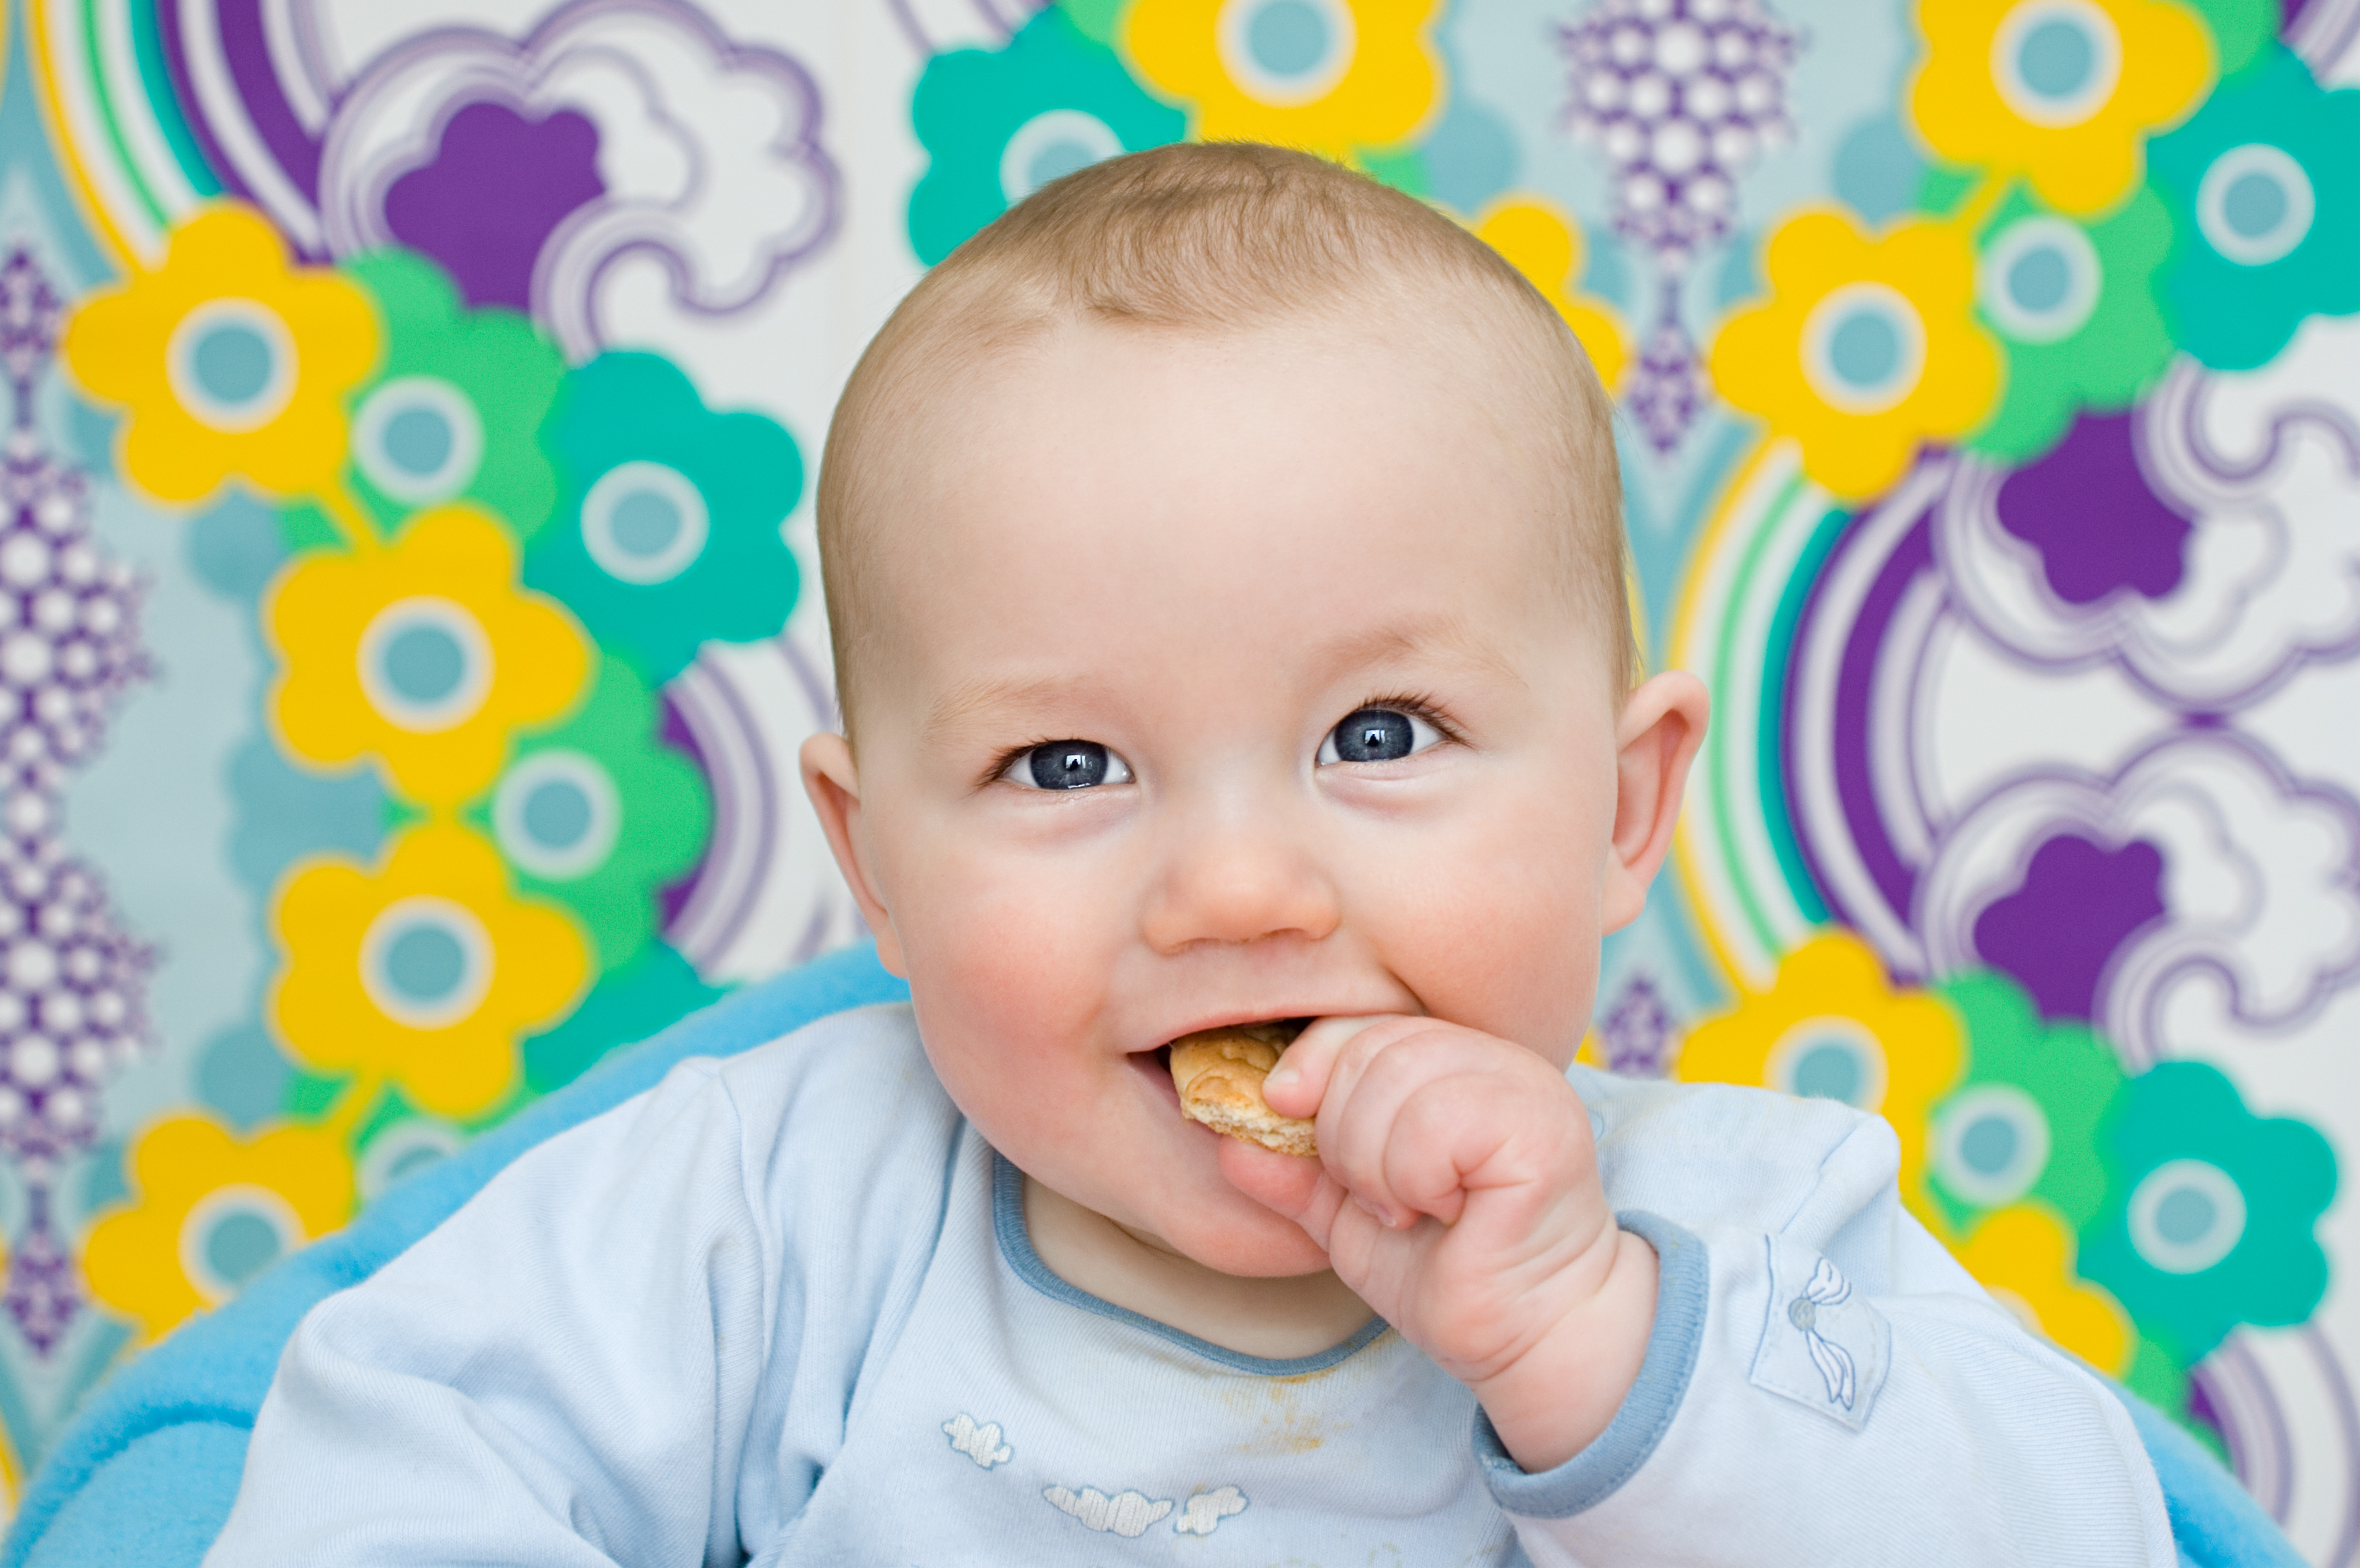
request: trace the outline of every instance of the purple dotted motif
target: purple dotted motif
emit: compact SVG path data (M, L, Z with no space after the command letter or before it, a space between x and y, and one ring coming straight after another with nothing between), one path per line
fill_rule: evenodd
M63 848L58 798L68 770L96 752L115 700L149 671L138 639L139 588L128 568L106 556L91 534L87 477L48 453L33 423L37 392L53 360L63 305L28 251L17 247L0 264L0 370L9 381L14 417L0 455L0 1155L14 1163L28 1192L25 1230L13 1241L2 1303L35 1353L46 1357L61 1340L83 1301L70 1253L57 1234L50 1198L64 1162L95 1139L103 1083L147 1040L145 990L153 955L119 928L98 875Z
M1646 973L1633 973L1597 1025L1606 1068L1612 1072L1628 1076L1657 1078L1666 1076L1677 1029L1663 992Z
M1785 141L1792 132L1784 104L1797 37L1756 0L1601 0L1582 19L1559 30L1572 92L1566 120L1573 134L1598 146L1614 170L1614 225L1619 235L1655 256L1659 282L1655 321L1644 332L1641 356L1624 389L1624 400L1656 450L1670 452L1695 421L1705 389L1695 343L1679 317L1681 282L1699 253L1725 237L1736 214L1738 180L1765 148Z

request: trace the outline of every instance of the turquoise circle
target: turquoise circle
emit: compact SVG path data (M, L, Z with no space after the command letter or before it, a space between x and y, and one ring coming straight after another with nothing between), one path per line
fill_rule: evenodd
M1812 1046L1797 1058L1793 1073L1792 1091L1796 1095L1854 1103L1862 1090L1864 1073L1856 1049L1845 1044L1825 1043Z
M1100 161L1099 151L1075 140L1060 139L1050 142L1034 155L1026 168L1025 178L1033 190Z
M2006 1172L2017 1153L2022 1139L2016 1126L2004 1116L1993 1115L1979 1118L1968 1126L1957 1146L1960 1157L1969 1168L1983 1176L1996 1176Z
M235 1287L243 1285L276 1261L283 1247L278 1228L260 1216L248 1212L234 1211L218 1219L203 1237L203 1254L208 1269L223 1283Z
M2009 267L2005 283L2010 299L2027 313L2039 313L2053 310L2067 298L2072 284L2071 268L2066 258L2054 247L2043 247L2027 250Z
M2026 85L2038 94L2051 99L2065 99L2087 85L2095 68L2096 51L2085 30L2061 19L2050 19L2037 26L2024 38L2017 58L2018 74Z
M396 991L411 1002L429 1004L447 998L462 984L466 970L466 952L458 938L442 926L418 923L404 929L388 945L384 956L385 978Z
M1837 376L1853 386L1869 389L1889 380L1901 363L1902 341L1893 323L1881 312L1859 311L1847 315L1838 325L1829 342L1829 362Z
M1313 70L1325 60L1330 46L1328 24L1316 6L1302 0L1273 0L1254 15L1248 26L1246 43L1249 55L1260 68L1278 77L1298 76Z
M456 439L445 416L437 410L422 406L403 409L384 425L379 443L387 460L407 474L422 477L437 475L448 461Z
M2222 218L2234 233L2249 239L2269 235L2285 221L2289 209L2289 194L2279 181L2267 173L2256 171L2239 175L2230 185L2222 201Z
M2197 1243L2212 1232L2221 1217L2212 1197L2190 1185L2172 1189L2158 1205L2154 1217L2155 1232L2171 1245L2185 1246Z
M393 691L405 700L422 705L442 701L456 690L466 674L466 653L457 641L442 626L416 625L401 629L386 645L383 655L384 676Z
M609 532L617 546L628 555L644 558L656 556L671 546L682 532L683 522L679 508L671 499L652 489L631 490L615 504L609 515Z
M585 793L575 782L562 778L552 778L533 787L524 805L521 817L525 831L540 844L554 851L569 849L580 842L592 826L595 807Z
M275 366L274 348L265 337L249 325L230 321L206 329L195 345L190 364L200 389L218 403L232 407L252 401L265 391L271 380Z

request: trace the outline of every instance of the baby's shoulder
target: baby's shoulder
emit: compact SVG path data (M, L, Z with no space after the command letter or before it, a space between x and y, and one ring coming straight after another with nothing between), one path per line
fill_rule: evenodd
M931 1069L908 1003L880 1003L832 1014L733 1057L683 1064L675 1072L695 1069L730 1103L750 1149L772 1144L823 1145L843 1149L920 1143L934 1147L955 1132L961 1117Z
M965 1122L932 1072L907 1004L878 1004L832 1014L733 1056L683 1058L654 1086L601 1117L625 1162L664 1168L684 1165L733 1171L728 1179L770 1221L791 1230L825 1227L939 1197L945 1165L958 1146Z
M911 1007L905 1002L862 1006L826 1015L770 1041L730 1057L683 1061L673 1072L692 1071L727 1095L742 1115L766 1124L809 1115L844 1117L849 1125L900 1124L915 1113L956 1113L926 1060Z
M1863 1202L1896 1191L1900 1149L1891 1128L1882 1118L1831 1100L1800 1098L1757 1087L1625 1078L1577 1065L1568 1076L1591 1113L1603 1185L1615 1208L1648 1210L1688 1226L1717 1223L1769 1231L1782 1230L1831 1185Z

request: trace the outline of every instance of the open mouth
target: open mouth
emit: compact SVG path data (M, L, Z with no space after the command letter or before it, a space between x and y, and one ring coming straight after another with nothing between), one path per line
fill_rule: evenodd
M1212 1029L1196 1031L1194 1035L1244 1033L1262 1039L1283 1050L1314 1020L1309 1017L1290 1017L1242 1022ZM1171 1075L1171 1052L1175 1041L1133 1054L1131 1059L1140 1071L1153 1080L1176 1109L1180 1101ZM1180 1041L1196 1036L1182 1036Z

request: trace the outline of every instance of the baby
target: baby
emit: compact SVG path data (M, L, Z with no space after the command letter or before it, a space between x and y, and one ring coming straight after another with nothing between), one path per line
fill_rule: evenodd
M803 773L840 864L912 1005L844 1014L734 1059L684 1063L651 1092L542 1144L374 1279L312 1311L286 1350L215 1563L2174 1563L2161 1496L2124 1409L2096 1380L2017 1328L1899 1206L1894 1134L1848 1107L1736 1089L1639 1084L1569 1066L1593 1001L1601 936L1635 917L1664 853L1708 705L1688 674L1634 680L1609 407L1578 345L1546 302L1496 255L1422 204L1308 156L1236 145L1172 147L1098 165L1043 189L937 267L898 309L853 374L828 438L818 507L847 733L809 742ZM1273 1111L1313 1121L1317 1155L1275 1153L1183 1117L1167 1061L1170 1041L1207 1028L1307 1021L1262 1088Z

